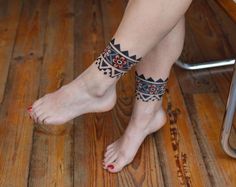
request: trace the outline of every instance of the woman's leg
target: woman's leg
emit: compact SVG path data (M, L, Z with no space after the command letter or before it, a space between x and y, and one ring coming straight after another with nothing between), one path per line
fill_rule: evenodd
M172 66L180 55L183 48L185 31L185 21L183 16L176 25L143 59L136 67L136 98L131 118L129 124L124 133L119 139L107 147L104 160L104 168L106 168L112 172L117 172L132 161L138 149L146 136L160 129L166 122L166 114L162 107L162 96L164 93L168 77Z
M92 65L72 82L64 86L55 92L47 94L35 102L32 107L29 108L29 113L36 122L47 124L62 124L82 114L90 112L100 112L110 110L114 105L116 100L115 85L118 79L130 69L130 68L138 63L141 57L146 55L174 26L177 22L184 14L191 2L191 0L182 0L181 2L172 0L132 0L127 7L122 20L113 38L115 38L107 47L104 51Z

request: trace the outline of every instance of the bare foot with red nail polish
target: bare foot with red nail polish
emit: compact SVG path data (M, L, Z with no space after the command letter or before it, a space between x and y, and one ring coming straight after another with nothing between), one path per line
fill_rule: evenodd
M113 173L119 172L127 165L132 162L140 146L146 137L150 134L157 131L159 129L166 123L166 115L164 110L162 109L160 101L147 103L140 101L136 101L131 118L129 124L124 133L120 138L108 146L105 153L104 158L104 168Z
M109 165L106 167L112 170L114 169L114 166L113 165Z
M116 84L117 80L106 76L98 70L95 64L93 64L88 68L83 73L70 83L63 86L55 92L47 94L33 103L31 111L29 110L30 115L36 123L43 124L47 124L57 125L65 123L74 118L78 116L86 113L95 112L103 112L112 109L115 104L116 100Z

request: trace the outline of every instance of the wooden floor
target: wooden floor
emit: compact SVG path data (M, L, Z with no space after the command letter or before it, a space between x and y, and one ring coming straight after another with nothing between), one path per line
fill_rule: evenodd
M189 72L175 67L171 73L167 94L164 99L164 106L168 114L169 121L162 129L147 138L139 150L133 162L121 172L117 174L111 174L103 170L102 165L103 154L106 146L115 140L123 133L131 115L134 90L134 71L122 78L117 87L119 97L115 107L112 111L104 113L83 115L63 126L55 127L35 126L29 118L26 109L33 101L47 93L58 89L61 85L66 84L88 67L101 51L112 36L120 21L126 4L126 0L7 0L0 0L0 138L0 187L23 187L27 186L50 187L87 187L91 186L104 187L140 187L177 187L182 186L193 187L236 187L236 161L224 154L219 143L219 136L233 67ZM206 60L229 58L236 56L236 25L214 0L194 0L186 15L186 40L181 59L191 62L198 62Z

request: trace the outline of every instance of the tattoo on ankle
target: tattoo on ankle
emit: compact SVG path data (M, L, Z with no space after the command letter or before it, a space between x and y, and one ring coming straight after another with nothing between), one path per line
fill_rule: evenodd
M161 100L161 99L165 92L168 79L168 77L166 80L162 80L161 78L156 81L151 78L151 77L147 79L148 78L145 78L143 74L140 75L139 76L135 70L136 83L136 87L135 94L137 100L139 100L139 99L145 102L159 100L157 101Z
M141 59L142 58L136 58L136 55L130 56L128 51L121 51L121 49L120 44L115 44L115 39L112 39L101 55L97 58L95 62L98 66L98 69L104 73L105 75L107 74L112 78L117 77L115 78L119 78L126 73L127 73L127 71L131 69L131 67L138 63Z

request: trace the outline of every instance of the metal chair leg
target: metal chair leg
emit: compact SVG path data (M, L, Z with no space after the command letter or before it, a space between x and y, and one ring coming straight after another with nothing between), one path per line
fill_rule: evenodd
M233 124L234 115L236 108L236 66L235 64L234 72L231 83L226 109L225 113L224 120L221 133L221 145L225 153L234 158L236 158L236 148L234 148L230 145L229 140L230 134Z
M232 78L229 94L225 113L224 117L224 121L222 126L221 135L220 140L221 138L221 145L225 153L234 158L236 158L236 148L234 148L230 145L229 140L230 134L233 124L234 115L236 108L236 60L234 59L228 59L230 60L214 61L191 64L185 63L179 60L176 63L176 65L184 69L189 70L196 70L224 66L231 65L235 64L233 77Z
M228 59L228 60L212 61L200 63L196 63L192 64L185 63L179 60L177 60L175 64L180 67L187 70L196 70L210 68L216 67L220 67L224 66L231 65L235 64L236 59Z

